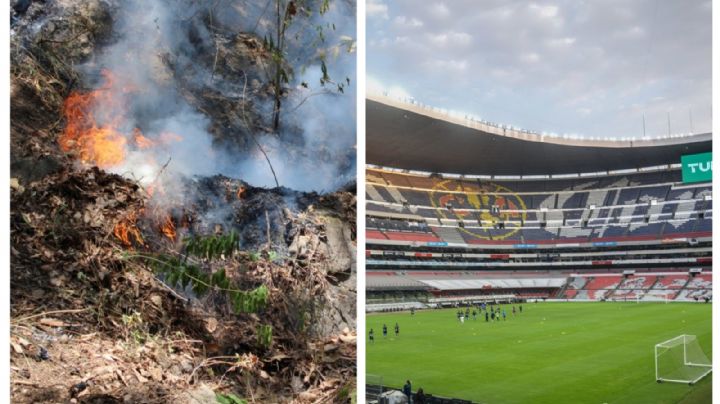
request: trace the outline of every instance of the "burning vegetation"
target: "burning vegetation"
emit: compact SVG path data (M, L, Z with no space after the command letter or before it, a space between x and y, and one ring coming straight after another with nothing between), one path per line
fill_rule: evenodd
M339 33L323 32L324 41L296 39L331 26L330 19L355 13L346 1L278 2L278 10L294 9L286 43L281 49L262 37L270 33L275 16L264 12L265 1L241 5L185 0L181 8L174 2L93 0L60 2L12 2L11 71L11 355L12 402L349 402L355 388L355 188L336 181L354 173L354 140L352 108L350 78L341 80L345 62L324 57L348 45ZM306 72L322 64L323 70L314 93ZM338 189L328 195L302 191ZM286 187L262 188L277 182Z

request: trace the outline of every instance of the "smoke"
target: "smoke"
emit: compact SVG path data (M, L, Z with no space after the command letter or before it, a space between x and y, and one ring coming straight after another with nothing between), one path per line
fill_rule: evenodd
M269 121L272 104L258 89L267 81L267 68L252 60L242 61L255 70L243 67L242 73L231 77L215 71L216 66L231 61L217 60L220 46L237 46L236 39L239 33L253 33L261 40L272 34L275 2L271 0L253 0L244 2L214 1L131 0L120 2L114 12L114 40L82 68L87 83L95 89L107 84L99 73L105 69L112 72L113 79L108 89L114 102L96 103L92 114L103 124L119 121L118 130L126 139L124 161L105 169L162 189L153 195L158 203L183 200L188 193L186 177L220 175L241 179L255 186L275 187L275 182L264 156L251 139L255 138L268 155L281 186L304 191L332 191L355 178L355 53L348 51L350 39L355 37L355 2L334 0L324 15L297 16L288 33L287 60L291 69L290 91L283 100L280 134L248 128L237 111L225 122L218 118L241 103L257 119ZM225 103L203 109L197 98L205 92L219 94ZM321 87L321 60L325 60L331 82ZM137 130L153 145L147 148L138 139ZM310 2L315 11L320 3ZM318 38L321 26L324 40Z

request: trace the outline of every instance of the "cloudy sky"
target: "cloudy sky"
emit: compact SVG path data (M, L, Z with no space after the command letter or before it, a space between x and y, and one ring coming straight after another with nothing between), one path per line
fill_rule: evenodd
M669 114L672 133L707 132L711 131L711 0L576 0L536 1L482 0L367 0L367 84L369 92L386 91L398 96L411 97L423 103L492 121L539 131L606 137L642 136L644 113L647 136L667 135Z

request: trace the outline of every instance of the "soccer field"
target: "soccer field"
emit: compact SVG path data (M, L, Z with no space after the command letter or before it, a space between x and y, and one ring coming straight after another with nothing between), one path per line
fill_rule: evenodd
M507 321L485 323L484 317L459 323L454 309L419 311L412 317L409 312L367 315L367 330L375 329L375 343L367 342L367 374L382 376L384 385L399 388L410 378L414 390L422 387L426 393L469 400L480 403L711 403L711 375L694 385L655 382L653 349L655 344L682 334L695 334L708 358L712 358L711 305L686 303L529 303L523 305L524 312L512 317L510 305L505 305L508 315ZM383 338L381 330L384 323L388 325L388 338ZM393 331L396 321L400 326L400 336L396 338Z

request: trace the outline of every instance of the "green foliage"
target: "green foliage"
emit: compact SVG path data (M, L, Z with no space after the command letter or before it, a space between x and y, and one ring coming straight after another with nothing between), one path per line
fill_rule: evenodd
M259 252L251 252L249 253L249 257L252 262L256 262L261 260L262 256L262 253L258 251ZM274 261L279 258L279 254L275 251L271 250L267 252L267 260L270 261Z
M121 318L123 325L123 332L126 341L131 341L137 344L143 344L147 339L146 329L143 322L140 312L135 311L130 314L123 314Z
M229 293L233 303L233 308L236 313L256 313L264 309L267 303L268 295L268 288L264 285L262 285L251 291L233 291Z
M240 290L227 276L225 269L221 269L210 274L194 264L188 262L187 257L193 255L209 260L225 256L230 256L237 249L239 237L236 233L232 232L228 235L214 236L207 237L195 236L185 239L185 252L188 256L180 257L162 255L151 257L144 257L146 262L153 272L164 277L167 284L184 288L190 286L197 296L201 296L211 290L222 292L228 296L236 313L258 313L266 307L269 295L269 291L264 284L250 291Z
M345 402L345 403L349 402L353 404L357 402L357 394L356 390L352 388L352 385L345 385L339 390L337 398L337 402Z
M227 257L231 256L233 252L237 250L239 243L239 235L233 231L228 235L204 236L195 236L189 237L184 240L185 246L185 250L188 255L210 260L220 258L223 256Z
M259 325L257 329L258 344L268 349L272 343L272 326L268 325Z
M321 3L319 10L319 12L322 16L323 15L328 11L330 6L329 1L330 0L323 0Z
M247 404L249 403L245 400L240 398L236 395L232 393L228 394L226 394L216 393L216 399L218 403L223 404Z
M195 256L210 260L224 256L230 256L237 250L239 237L233 232L228 235L206 237L196 236L185 239L185 255L180 257L162 254L151 256L143 254L128 256L140 259L155 273L164 277L164 281L171 286L186 288L190 286L195 294L199 297L212 290L226 295L235 313L259 313L267 307L269 296L269 290L265 285L261 285L251 290L242 290L228 278L224 268L211 273L188 261L189 256ZM268 325L260 325L257 330L257 339L260 346L267 348L272 342L272 327ZM133 331L135 325L141 323L141 319L135 315L123 316L123 320L128 330ZM231 395L218 395L218 401L231 403L246 402ZM271 253L267 257L274 257ZM259 260L260 254L256 253Z
M236 313L256 313L264 309L268 302L269 291L264 284L250 291L238 290L226 276L225 270L221 269L210 275L195 265L189 264L174 257L165 256L158 259L149 260L149 264L155 273L163 275L167 283L172 286L180 286L184 288L190 285L194 293L200 297L212 289L224 292L228 295L232 303L233 308Z
M280 123L280 111L282 106L283 86L291 82L293 74L292 70L286 69L287 53L288 44L286 40L289 27L303 23L297 19L304 17L310 20L315 11L323 17L330 9L331 0L322 0L316 3L303 0L275 0L275 32L263 38L263 46L270 53L273 64L273 68L268 77L273 88L274 98L274 106L272 112L273 130L278 131ZM335 23L313 25L318 38L307 47L318 47L317 52L321 65L322 77L319 84L323 87L329 84L334 85L339 93L344 93L345 89L350 83L349 78L343 81L334 82L329 75L324 54L328 51L322 48L326 40L326 30L336 31ZM354 42L346 37L341 37L341 44L334 47L334 53L341 47L346 46L349 52L354 51L355 47ZM297 40L301 40L300 31L293 36ZM301 86L308 88L308 84L304 81Z

